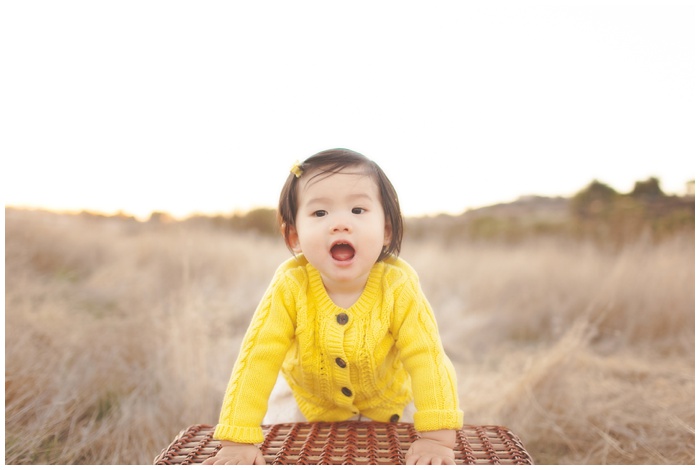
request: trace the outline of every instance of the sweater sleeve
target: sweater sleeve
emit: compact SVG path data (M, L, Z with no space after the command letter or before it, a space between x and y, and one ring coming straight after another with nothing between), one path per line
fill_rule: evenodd
M463 425L463 412L459 408L456 373L452 363L445 353L439 336L437 324L432 309L421 290L416 277L407 280L397 293L394 320L394 332L401 359L411 379L416 411L414 418L416 431L430 431L446 429L460 429Z
M255 312L244 338L225 393L219 420L214 433L214 439L246 443L258 443L264 441L261 424L267 410L268 400L277 378L282 363L294 337L295 320L294 296L287 285L283 270L279 269Z

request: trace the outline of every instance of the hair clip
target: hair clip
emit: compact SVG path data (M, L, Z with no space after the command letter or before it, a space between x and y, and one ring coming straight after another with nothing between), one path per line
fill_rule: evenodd
M290 172L296 176L296 178L300 178L302 176L303 172L301 165L301 163L297 160L292 167L291 166Z

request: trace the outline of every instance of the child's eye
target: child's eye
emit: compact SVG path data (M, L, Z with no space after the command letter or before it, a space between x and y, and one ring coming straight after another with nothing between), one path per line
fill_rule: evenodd
M324 217L326 214L327 216L327 211L323 210L316 210L318 211L314 211L313 214L316 217Z
M358 208L353 208L352 211L353 214L361 214L365 212L366 210L362 208L356 207Z

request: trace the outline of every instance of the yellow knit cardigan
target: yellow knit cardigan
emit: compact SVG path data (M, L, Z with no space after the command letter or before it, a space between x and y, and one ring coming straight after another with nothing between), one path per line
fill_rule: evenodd
M243 341L226 390L219 421L214 434L215 439L246 443L263 442L261 423L267 409L267 402L280 370L289 384L302 414L310 421L343 421L359 414L380 422L398 421L406 405L413 399L416 407L414 422L417 431L460 429L463 423L463 412L459 409L455 369L443 350L431 307L421 291L416 273L404 260L395 257L375 264L360 298L350 309L337 307L326 293L320 274L303 256L288 260L280 266L256 311Z

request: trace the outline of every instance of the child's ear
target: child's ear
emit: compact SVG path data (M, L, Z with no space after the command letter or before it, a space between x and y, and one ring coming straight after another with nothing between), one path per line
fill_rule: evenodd
M391 224L387 222L385 225L385 231L384 246L388 247L390 244L392 240L392 228Z
M287 237L287 243L291 250L296 254L300 254L301 250L298 233L294 227L289 227L289 233Z

